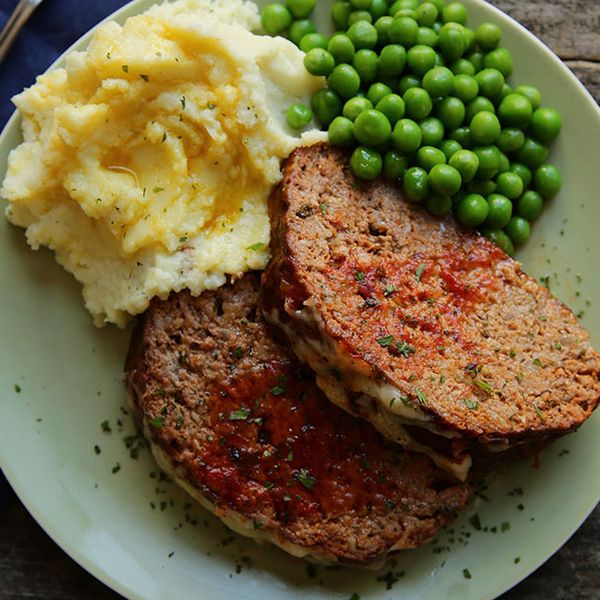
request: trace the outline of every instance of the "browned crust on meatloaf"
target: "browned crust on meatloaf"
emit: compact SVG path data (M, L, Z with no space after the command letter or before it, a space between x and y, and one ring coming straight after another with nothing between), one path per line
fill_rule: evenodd
M383 181L357 182L348 168L346 154L325 144L296 150L286 164L282 184L270 200L273 259L264 277L266 316L292 328L291 342L318 340L327 344L329 356L321 355L321 362L332 365L332 376L345 385L358 373L395 387L403 398L442 429L485 443L499 441L506 446L526 441L535 446L549 436L572 431L591 415L600 398L600 357L590 344L588 333L580 326L571 311L521 269L521 265L479 234L461 230L450 217L440 220L403 200L396 186ZM397 417L389 407L380 403L377 410L387 411L390 420ZM346 357L342 363L330 360L336 354ZM415 351L399 345L405 342Z
M463 508L471 493L468 485L455 485L424 456L408 453L391 444L363 421L352 418L329 402L315 385L312 373L299 365L294 355L273 339L258 309L259 274L250 274L235 283L193 298L187 291L172 295L166 302L154 299L135 330L126 364L126 378L137 416L157 455L184 487L235 530L248 536L272 542L295 555L322 561L365 565L383 560L391 551L422 545Z

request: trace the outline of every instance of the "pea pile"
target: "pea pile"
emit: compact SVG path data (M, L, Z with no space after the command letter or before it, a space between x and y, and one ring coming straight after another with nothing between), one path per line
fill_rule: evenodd
M327 87L314 94L310 107L300 104L289 107L287 118L290 128L303 129L315 118L328 132L330 143L353 150L350 165L356 177L371 181L382 174L400 185L407 200L422 203L431 214L442 216L451 211L463 226L478 229L510 254L530 237L530 225L543 211L544 201L556 195L562 186L560 172L547 162L548 145L561 131L561 116L555 109L541 107L541 93L532 86L520 85L513 89L507 81L513 70L511 53L500 45L501 29L493 23L483 23L473 30L466 26L468 14L463 3L440 0L351 0L334 2L331 15L336 31L332 36L321 35L309 18L317 0L288 0L267 5L261 12L263 28L271 35L285 34L306 53L304 63L309 73L327 77Z

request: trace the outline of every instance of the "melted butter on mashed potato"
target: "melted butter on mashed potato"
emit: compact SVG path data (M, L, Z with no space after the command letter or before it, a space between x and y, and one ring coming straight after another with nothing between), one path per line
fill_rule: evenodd
M158 6L127 20L123 27L112 21L98 28L86 52L71 53L64 67L38 77L37 83L13 99L23 117L24 142L11 153L1 195L10 202L6 212L10 222L26 228L27 242L35 249L44 244L55 251L57 260L82 283L85 304L99 326L107 321L123 326L130 315L144 311L153 296L166 297L170 292L188 287L194 294L223 285L226 275L264 268L268 259L269 225L266 204L271 188L280 180L280 161L299 145L317 142L323 135L313 129L300 138L285 126L285 111L292 102L308 102L311 94L324 83L305 72L302 53L287 40L252 34L259 22L255 4L238 0L182 0Z

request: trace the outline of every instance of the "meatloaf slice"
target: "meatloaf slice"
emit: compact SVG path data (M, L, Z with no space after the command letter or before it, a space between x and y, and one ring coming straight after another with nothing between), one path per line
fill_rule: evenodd
M580 326L571 311L522 270L521 265L479 234L461 230L451 218L438 219L403 200L396 186L382 181L358 182L348 168L346 154L325 144L295 151L285 166L283 181L270 200L273 259L263 279L265 317L286 332L292 347L318 374L317 382L330 399L353 414L363 416L390 438L410 448L428 452L439 464L464 479L470 461L468 449L499 451L522 445L537 449L554 436L574 430L592 413L600 398L599 354L591 348L588 333Z
M250 274L235 283L193 298L187 291L172 295L166 302L154 299L135 330L126 364L126 378L135 411L160 465L187 491L234 530L258 540L272 542L293 555L330 563L375 564L397 549L417 547L429 539L465 505L471 493L468 486L455 484L424 455L409 453L384 438L364 421L355 419L329 402L315 385L313 373L300 365L293 354L273 339L258 309L259 274Z

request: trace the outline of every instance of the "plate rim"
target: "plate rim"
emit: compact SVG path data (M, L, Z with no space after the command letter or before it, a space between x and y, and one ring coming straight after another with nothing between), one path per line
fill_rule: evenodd
M144 600L144 598L123 581L118 580L90 557L86 556L58 530L44 513L33 506L24 490L17 473L11 469L0 449L0 468L18 498L35 521L59 548L80 566L113 591L131 600ZM480 5L492 11L501 23L517 30L540 48L547 60L551 60L557 68L575 84L590 109L600 118L600 107L586 87L559 57L541 40L515 19L495 6L484 0L461 0L467 4ZM575 518L574 524L568 528L571 532L550 549L544 550L531 564L524 573L508 583L504 583L494 590L490 590L479 600L493 600L515 587L543 565L569 541L600 503L600 497ZM161 3L165 0L131 0L110 14L88 30L55 59L43 73L46 73L58 67L71 52L75 51L77 47L88 42L98 27L107 22L120 18L122 14L148 2L148 6ZM0 148L4 145L13 128L19 126L20 112L15 109L0 132Z

